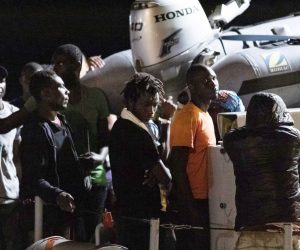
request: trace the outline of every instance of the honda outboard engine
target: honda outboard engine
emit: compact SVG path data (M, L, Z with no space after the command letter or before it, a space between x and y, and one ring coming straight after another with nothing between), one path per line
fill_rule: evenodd
M192 61L199 53L199 48L204 43L213 39L213 31L206 15L198 0L165 0L147 1L137 0L132 4L130 18L130 38L133 60L137 71L144 71L154 75L165 82L165 89L168 94L172 94L172 92L178 92L178 87L182 87L177 81L184 81L184 76L187 69ZM175 80L178 84L172 84Z

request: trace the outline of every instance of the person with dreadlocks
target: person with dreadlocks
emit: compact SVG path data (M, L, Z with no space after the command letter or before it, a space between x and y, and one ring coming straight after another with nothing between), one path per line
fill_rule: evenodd
M132 250L140 250L149 249L149 225L140 222L139 219L161 218L161 204L159 184L164 185L169 185L171 180L171 176L169 171L161 159L159 152L148 128L145 124L149 122L154 116L157 110L158 106L164 95L163 84L160 80L147 73L137 73L127 82L122 94L123 94L126 108L122 110L120 118L115 123L111 131L109 143L109 153L111 164L113 184L117 200L118 215L117 218L118 242Z

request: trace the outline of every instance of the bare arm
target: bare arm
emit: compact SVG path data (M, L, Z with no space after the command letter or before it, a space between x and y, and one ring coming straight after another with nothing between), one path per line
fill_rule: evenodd
M19 127L25 123L29 118L30 116L30 112L23 108L18 111L13 113L9 116L0 120L0 132L1 134L9 132L12 129Z
M100 145L99 153L91 152L89 152L83 155L86 159L91 158L91 160L93 160L94 165L104 164L103 163L108 155L108 145L107 147L108 142L108 138L110 130L111 130L114 123L117 119L117 115L111 114L105 119L99 119L98 124L99 133L99 137L101 142L101 147Z
M57 195L56 200L57 205L59 206L61 210L73 213L75 209L76 208L74 199L71 194L70 194L66 192L62 192Z
M169 185L172 179L172 177L170 171L164 164L161 159L152 169L151 171L154 176L160 185L161 184L167 186Z
M99 153L98 156L102 163L104 162L108 154L108 141L109 133L113 125L116 120L116 116L110 114L107 118L99 119L98 122L98 132L100 143Z
M101 143L100 148L100 153L98 153L104 157L103 159L105 159L108 154L108 140L109 134L113 126L113 125L117 119L117 116L113 114L109 114L108 117L99 120L98 123L99 135Z
M117 119L117 115L113 114L110 114L107 118L108 125L108 129L110 132L114 124Z
M174 194L177 200L181 200L185 201L193 199L193 198L186 170L188 159L189 152L190 148L186 147L182 147L176 146L178 147L172 147L169 157L167 161L167 165L170 167L173 178L173 184Z
M160 107L160 116L158 120L161 130L161 135L160 142L162 146L162 150L161 155L164 162L167 158L169 154L170 150L169 144L170 128L171 119L173 116L177 108L173 101L172 96L167 97L169 98L163 100Z

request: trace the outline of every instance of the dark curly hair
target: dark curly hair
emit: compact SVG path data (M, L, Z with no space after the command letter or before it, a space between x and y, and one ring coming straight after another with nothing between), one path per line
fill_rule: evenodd
M130 102L128 101L136 102L140 96L146 94L146 93L154 96L157 92L159 95L160 99L162 99L165 93L163 87L163 82L157 78L147 73L136 73L129 81L125 82L126 86L125 87L121 93L124 97L126 103Z
M52 62L56 56L62 55L66 57L70 62L78 62L82 63L82 58L83 54L79 47L75 46L77 45L69 44L65 44L56 48L56 49L53 54L52 58Z
M54 78L58 77L54 71L50 70L42 70L34 73L29 84L29 88L31 95L35 98L37 102L40 102L41 100L41 91L46 88L51 87L52 84L54 83L56 79Z
M7 78L8 74L8 73L7 69L3 66L0 65L0 78L1 80L5 78Z

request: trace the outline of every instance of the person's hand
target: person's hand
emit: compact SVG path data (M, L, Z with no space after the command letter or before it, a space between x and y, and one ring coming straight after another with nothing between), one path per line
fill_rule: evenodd
M144 176L144 180L143 185L146 185L150 187L153 187L158 184L158 182L156 178L152 172L150 171L152 170L147 170L146 172L145 170Z
M22 201L23 206L24 205L27 205L34 204L34 200L30 198L28 198Z
M88 58L87 57L87 61L89 68L89 70L92 71L96 69L97 68L103 68L105 66L105 62L104 61L101 57L100 55L98 56L92 56Z
M87 153L80 155L79 159L80 158L84 158L85 160L89 160L95 165L99 165L104 163L105 159L103 159L102 155L98 154L94 152L87 152Z
M56 200L57 205L59 206L61 210L73 213L75 209L75 205L74 198L69 193L65 192L62 192L57 195Z
M104 163L105 159L103 159L102 155L98 154L94 152L88 152L79 156L79 161L81 166L83 170L85 175L89 175L90 173L95 167Z
M177 105L173 102L173 98L172 96L168 96L167 99L164 99L161 104L160 107L160 117L167 120L170 120L173 116L177 108Z

